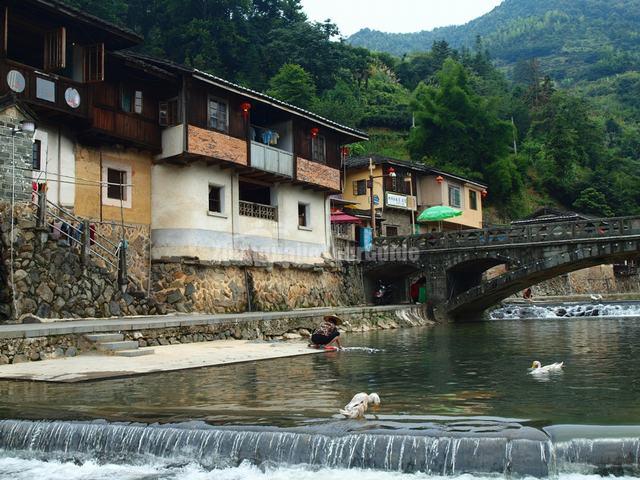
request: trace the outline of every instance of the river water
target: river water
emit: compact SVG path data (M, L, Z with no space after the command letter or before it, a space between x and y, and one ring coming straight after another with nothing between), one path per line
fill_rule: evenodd
M536 315L537 319L515 319L514 309L500 319L479 323L461 323L430 328L345 335L344 342L353 349L343 352L73 385L12 382L0 382L0 418L24 421L0 421L0 478L83 479L262 479L353 478L378 480L448 476L496 474L572 478L607 473L631 475L639 474L640 440L640 337L640 316L599 317ZM336 412L359 391L378 392L383 405L364 422L342 421ZM546 364L564 360L565 372L542 376L528 374L533 359ZM491 465L477 464L477 457L491 458Z

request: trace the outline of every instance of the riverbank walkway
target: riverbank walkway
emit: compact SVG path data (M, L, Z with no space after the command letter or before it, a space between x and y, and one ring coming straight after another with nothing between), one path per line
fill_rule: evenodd
M153 350L152 354L131 358L106 355L93 352L79 356L6 365L0 366L0 380L17 380L62 383L73 383L120 378L147 374L216 366L324 353L324 351L308 348L306 342L296 341L262 341L221 340L209 342L146 347L140 350Z
M65 357L36 361L0 365L0 380L14 380L71 383L119 378L147 374L233 364L315 354L325 354L324 350L308 349L306 339L283 341L237 340L220 340L138 348L147 355L131 357L116 356L93 350L74 357ZM362 313L373 310L377 312L404 310L408 305L377 307L316 308L302 309L283 312L262 312L208 315L204 314L92 319L60 320L29 324L0 325L0 339L30 339L60 335L85 335L181 327L192 327L221 324L232 324L242 327L243 323L270 320L316 318L333 313L343 316Z

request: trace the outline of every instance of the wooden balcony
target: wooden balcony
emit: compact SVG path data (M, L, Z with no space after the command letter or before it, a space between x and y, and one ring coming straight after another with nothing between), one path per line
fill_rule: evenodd
M83 119L89 119L89 96L87 86L83 84L64 77L47 73L26 65L3 58L0 62L0 95L11 93L26 103L39 115L46 117L53 117L63 115Z
M162 149L161 132L157 122L148 119L134 113L129 113L118 111L114 109L92 106L92 131L130 143L136 146L149 149L158 152Z
M280 149L265 145L251 140L251 167L265 171L289 177L293 176L294 163L293 160L293 154Z

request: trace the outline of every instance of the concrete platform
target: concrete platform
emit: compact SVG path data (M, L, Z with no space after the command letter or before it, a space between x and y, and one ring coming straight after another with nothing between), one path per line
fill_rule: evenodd
M209 342L150 347L152 354L133 358L117 356L95 355L82 355L77 357L4 365L0 366L0 380L14 380L62 383L73 383L133 376L154 373L225 365L313 354L324 354L324 351L311 349L305 343L295 342L269 342L228 340ZM148 350L143 347L140 351Z

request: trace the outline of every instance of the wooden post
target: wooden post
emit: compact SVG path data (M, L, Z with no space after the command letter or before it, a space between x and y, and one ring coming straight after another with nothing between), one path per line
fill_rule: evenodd
M127 265L127 244L126 240L120 240L120 246L118 250L118 270L117 277L118 285L123 293L125 292L128 284Z
M81 251L81 256L82 262L85 266L89 264L90 260L90 224L88 220L82 220Z

